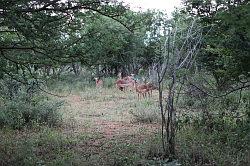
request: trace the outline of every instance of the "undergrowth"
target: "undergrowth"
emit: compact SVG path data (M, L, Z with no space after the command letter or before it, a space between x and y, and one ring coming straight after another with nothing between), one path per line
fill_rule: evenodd
M238 94L231 94L222 98L216 99L203 99L203 101L187 98L187 103L185 103L185 98L182 102L180 114L178 120L177 143L178 157L183 165L220 165L224 166L229 165L241 166L250 165L250 115L249 94L246 92L242 93L240 99ZM183 107L194 110L190 114L184 113ZM194 108L200 108L195 110Z
M149 123L156 123L160 122L161 119L159 110L156 103L151 100L147 99L138 102L133 105L133 109L130 110L130 114L134 115L133 116L133 120L134 122Z
M39 124L51 126L57 126L61 124L62 120L62 116L60 112L59 113L59 108L63 105L63 101L57 100L47 96L38 91L37 87L38 85L36 84L22 85L14 80L0 81L4 86L0 92L1 97L0 102L0 128L7 127L14 129L22 129L25 127L30 127L35 124Z

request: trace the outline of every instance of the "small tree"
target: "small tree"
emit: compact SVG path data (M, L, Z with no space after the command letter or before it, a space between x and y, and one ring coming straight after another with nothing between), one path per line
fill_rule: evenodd
M196 56L199 51L199 47L201 43L202 39L202 27L198 23L196 18L192 18L185 15L177 14L167 28L165 33L166 37L161 50L163 55L159 57L157 65L157 69L159 92L159 104L161 113L162 121L162 144L164 152L164 157L169 157L170 160L174 159L176 154L175 146L176 124L176 108L177 86L181 86L180 82L184 83L185 79L188 73L193 70L193 65L195 61ZM165 99L163 97L163 90L165 79L169 80L168 85L168 93Z

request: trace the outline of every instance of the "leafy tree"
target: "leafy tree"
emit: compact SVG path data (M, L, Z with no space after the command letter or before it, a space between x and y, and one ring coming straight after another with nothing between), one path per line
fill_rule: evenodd
M243 78L249 77L250 49L249 51L250 45L250 33L249 29L250 25L250 22L248 18L250 14L250 6L249 2L244 0L238 1L228 1L220 0L216 1L206 0L207 1L199 0L185 0L184 2L186 11L192 14L200 17L203 24L207 26L207 32L209 32L203 45L203 50L200 55L199 58L201 65L205 66L208 70L212 72L217 82L217 88L220 90L225 90L232 84L236 82L242 81L242 77Z
M38 77L40 72L46 72L48 76L51 67L59 68L63 65L72 64L74 69L76 62L81 62L81 64L89 67L101 65L103 69L114 70L127 69L131 72L139 68L141 64L148 64L152 62L149 58L154 56L148 52L150 47L146 47L144 42L147 37L146 33L150 28L153 18L154 12L139 13L130 11L128 8L123 6L122 2L99 0L61 1L57 0L45 1L33 1L23 0L21 1L2 1L1 11L1 39L0 56L2 64L0 70L0 74L6 74L12 77L20 76L20 72L25 74L20 81L24 83L28 77Z
M79 35L78 31L83 29L95 19L100 15L103 15L117 20L128 9L119 2L113 1L112 2L96 0L64 1L56 0L46 1L48 0L40 1L18 0L11 1L1 0L0 13L1 17L0 22L1 23L0 30L0 59L1 65L0 70L1 75L5 74L13 77L21 72L25 75L31 76L35 73L34 71L46 66L65 64L81 61L86 62L83 55L87 50L82 51L73 46L79 43L83 43L87 36L91 36L92 34ZM22 78L21 82L26 82L25 77Z

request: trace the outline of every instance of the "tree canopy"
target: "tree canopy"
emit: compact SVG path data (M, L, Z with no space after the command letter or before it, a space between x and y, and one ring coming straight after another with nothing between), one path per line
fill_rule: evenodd
M203 49L199 57L200 62L210 71L212 72L217 81L218 88L220 89L227 88L231 84L239 81L243 78L249 77L250 53L250 32L249 28L250 24L250 20L248 18L250 15L250 5L248 1L244 0L238 1L239 0L231 1L221 0L217 1L207 0L206 1L200 0L186 0L184 2L186 7L186 11L192 15L200 17L203 25L207 26L208 35L207 35L203 45Z

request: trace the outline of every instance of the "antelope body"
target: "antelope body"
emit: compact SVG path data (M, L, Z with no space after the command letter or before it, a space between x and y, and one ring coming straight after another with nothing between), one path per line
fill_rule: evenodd
M151 97L152 95L152 91L158 88L151 83L144 84L140 84L136 83L135 85L135 89L138 95L138 98L139 100L141 95L144 99L147 95L148 93L148 97Z
M117 75L119 76L119 78L116 82L116 84L115 82L117 88L122 91L126 91L124 90L129 87L134 87L135 81L132 76L126 76L128 77L121 78L121 75Z
M150 83L150 82L146 84L149 90L148 93L149 97L152 96L152 91L158 88L154 85L152 84L154 83Z
M140 84L140 86L137 82L135 85L135 89L138 95L138 98L139 100L141 95L144 99L146 96L146 95L149 91L149 89L147 85L145 84Z

